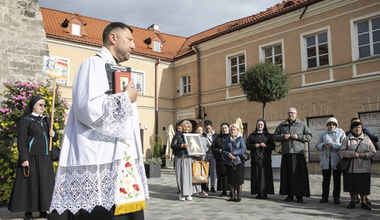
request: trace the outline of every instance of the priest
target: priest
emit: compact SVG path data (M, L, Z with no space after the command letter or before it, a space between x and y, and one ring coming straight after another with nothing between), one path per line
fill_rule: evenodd
M109 95L110 86L105 64L117 64L128 60L135 46L131 27L121 22L114 22L106 26L103 33L103 46L98 54L87 59L80 67L73 82L72 105L65 130L50 211L49 219L99 219L103 220L114 219L144 219L143 209L146 207L145 202L150 199L142 156L139 128L139 117L136 103L137 95L137 89L133 86L133 82L129 83L123 92Z

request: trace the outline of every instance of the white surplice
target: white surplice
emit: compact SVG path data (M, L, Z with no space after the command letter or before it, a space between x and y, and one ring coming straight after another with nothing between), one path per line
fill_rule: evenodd
M67 210L75 214L81 209L91 212L95 206L101 206L109 210L115 205L121 204L120 198L121 190L120 184L121 168L128 169L125 155L131 156L135 169L138 178L133 186L140 192L136 195L142 195L144 200L149 200L149 195L142 154L137 103L131 103L126 92L110 95L104 94L109 88L105 67L105 63L117 64L109 51L104 46L97 56L90 57L81 65L74 80L72 97L73 101L68 118L63 139L56 179L50 210L55 210L60 214ZM136 184L141 184L143 191L139 188ZM128 147L132 150L126 151Z

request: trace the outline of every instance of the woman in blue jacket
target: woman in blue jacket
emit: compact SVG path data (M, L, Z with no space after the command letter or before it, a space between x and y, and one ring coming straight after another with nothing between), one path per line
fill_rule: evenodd
M244 182L244 164L241 160L239 156L243 154L246 150L246 145L242 136L237 136L240 130L236 124L232 124L230 127L230 137L226 139L223 146L222 153L227 171L228 181L231 193L231 198L227 201L232 201L239 202L241 201L242 185ZM238 192L236 196L235 190Z
M320 160L320 165L322 172L323 177L322 188L322 198L319 203L328 203L329 189L330 182L331 176L331 171L333 171L333 177L334 187L333 196L335 204L340 204L340 197L341 175L341 171L337 170L336 167L341 158L339 153L341 146L341 144L346 135L344 131L338 127L338 122L336 118L330 117L326 122L327 129L320 136L317 145L315 146L317 150L321 151Z

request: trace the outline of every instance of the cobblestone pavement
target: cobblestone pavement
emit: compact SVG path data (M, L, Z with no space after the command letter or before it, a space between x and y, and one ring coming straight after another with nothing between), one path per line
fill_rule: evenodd
M275 195L269 195L267 200L257 200L250 193L250 181L246 179L243 188L243 194L241 203L227 202L228 197L219 197L220 192L214 193L209 193L209 197L199 197L193 196L193 201L179 201L177 191L174 170L168 169L162 169L161 178L152 178L148 179L151 200L147 204L147 209L144 211L146 220L209 219L220 219L227 220L232 219L282 219L287 218L292 219L359 219L363 220L372 219L380 219L380 176L376 175L372 175L371 191L372 207L372 211L368 211L360 208L360 204L354 209L347 209L349 198L348 193L341 192L341 200L342 204L338 205L333 204L331 198L328 204L320 204L321 186L322 177L320 173L309 174L310 182L311 197L304 199L305 203L301 204L294 202L283 202L285 196L278 195L279 187L279 181L275 181ZM0 207L0 219L22 219L24 213L9 213L6 207Z

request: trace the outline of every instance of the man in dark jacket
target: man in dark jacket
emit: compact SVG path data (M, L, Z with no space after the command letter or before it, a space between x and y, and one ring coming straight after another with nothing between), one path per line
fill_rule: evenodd
M304 144L312 139L312 135L308 127L301 121L297 117L297 108L291 107L288 112L288 119L280 124L276 129L274 135L274 141L281 142L282 148L281 174L280 179L280 195L288 195L285 201L293 201L294 197L295 195L298 203L303 203L302 196L310 197L310 189L309 184L308 171L304 154Z
M216 162L215 158L210 147L208 150L207 148L206 154L205 161L209 162L209 174L211 185L211 192L216 192L215 188L216 178ZM207 138L208 144L208 146L212 146L213 143L217 136L215 132L212 128L213 124L211 120L206 120L205 123L205 130L202 136ZM207 183L203 185L203 189L207 192L209 191L208 184L209 183Z

